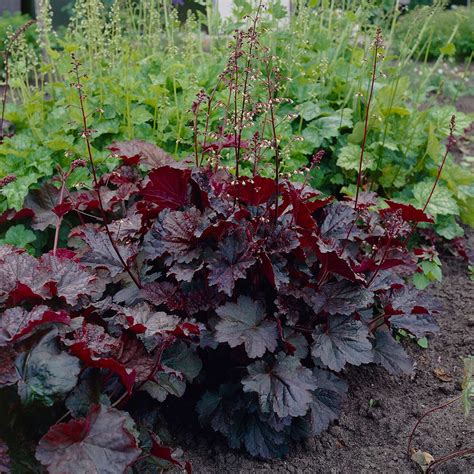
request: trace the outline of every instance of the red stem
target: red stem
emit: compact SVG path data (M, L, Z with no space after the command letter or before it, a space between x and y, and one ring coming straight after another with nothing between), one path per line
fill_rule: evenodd
M62 221L62 217L57 216L57 219L55 233L53 248L53 255L56 256L57 249L59 238L59 234ZM62 203L63 202L67 176L63 175L62 176L62 184L59 199L58 205L61 205Z
M374 46L374 57L373 62L371 83L370 90L365 113L365 118L363 140L361 146L361 151L359 161L359 165L357 181L356 195L354 204L354 208L356 211L357 207L358 201L362 178L362 174L363 158L366 144L366 140L368 132L368 127L370 107L373 95L374 86L376 77L376 72L378 51L378 47L377 42Z
M136 275L134 275L129 266L124 260L114 240L109 228L107 216L104 208L94 162L92 152L87 124L87 116L85 112L84 97L81 91L81 88L79 72L79 62L73 57L74 71L76 75L77 82L76 86L78 90L79 101L83 125L83 133L86 144L88 157L93 176L95 190L98 198L100 212L102 217L105 230L112 247L124 269L129 275L137 287L141 289L142 287Z
M455 116L453 115L451 119L450 133L448 137L448 141L444 155L438 170L436 178L429 195L422 210L424 212L425 212L430 202L438 183L443 169L448 155L454 142L454 136ZM410 232L405 239L405 243L407 243L415 231L418 225L416 221L412 227Z
M459 396L443 404L430 409L421 415L421 416L416 423L410 434L408 443L407 452L409 458L411 454L412 442L414 434L417 428L423 419L432 413L447 407L459 400L461 399L461 396Z
M435 467L436 467L452 459L465 456L474 455L474 447L470 447L472 448L467 448L451 453L440 458L430 464L426 472L428 474L434 471Z

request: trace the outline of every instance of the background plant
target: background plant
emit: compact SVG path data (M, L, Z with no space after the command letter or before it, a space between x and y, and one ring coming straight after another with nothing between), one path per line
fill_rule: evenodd
M166 2L139 2L138 6L116 2L108 9L98 0L77 1L76 12L64 37L56 38L47 19L47 1L43 2L45 19L42 23L41 44L47 56L36 59L32 51L18 52L12 85L15 90L6 116L17 125L17 135L2 145L1 175L17 172L17 181L2 190L2 208L20 208L29 188L37 186L44 176L53 175L57 162L65 169L71 161L65 154L77 156L81 145L75 124L67 124L74 97L68 86L68 53L73 51L83 59L85 72L95 79L88 84L90 106L103 112L94 120L96 132L92 143L100 173L110 171L117 163L105 149L113 140L134 139L150 140L181 159L193 151L191 102L195 90L203 89L210 93L219 70L225 63L225 38L253 8L249 1L236 4L237 20L222 24L212 9L189 18L183 27L178 21L176 11ZM277 3L270 3L264 22L268 32L262 40L278 58L282 77L292 78L285 85L283 95L295 103L298 117L283 121L278 130L279 140L288 145L296 134L305 138L282 155L282 171L291 173L308 164L316 149L323 148L326 154L318 173L311 174L310 183L328 193L354 193L368 81L367 52L373 30L374 7L371 2L297 4L297 12L287 25L283 20L285 12ZM446 124L454 111L452 106L434 107L436 97L427 100L426 93L434 90L428 78L434 75L447 54L440 56L414 88L410 73L412 60L422 58L418 52L443 5L439 3L419 14L416 22L410 22L400 43L395 42L399 13L395 8L376 15L384 27L388 54L377 82L367 138L365 173L371 189L420 206L442 154L440 141L446 136ZM463 230L456 222L457 215L468 224L473 224L472 196L473 176L467 171L469 163L454 163L451 157L430 210L435 215L437 232L448 240L460 236ZM88 176L78 169L70 178L70 184L88 183ZM469 116L458 113L459 133L470 124ZM395 58L393 46L401 43L405 45ZM428 106L422 111L417 105L426 100ZM286 118L289 110L282 109L280 119ZM210 118L213 126L218 120L218 114ZM227 98L217 96L224 103Z

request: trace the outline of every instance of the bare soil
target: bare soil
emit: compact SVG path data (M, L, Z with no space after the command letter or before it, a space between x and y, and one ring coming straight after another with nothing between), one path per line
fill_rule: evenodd
M444 280L429 291L443 303L444 309L439 317L440 333L429 338L429 349L422 349L412 342L407 347L416 364L416 375L412 378L391 376L379 366L352 367L345 373L349 386L349 393L340 418L326 433L301 445L296 445L289 456L282 460L264 461L254 460L244 453L230 450L220 436L214 433L189 427L178 436L178 443L182 446L196 473L332 473L415 473L419 470L408 458L406 452L409 433L420 415L425 411L457 396L461 393L462 365L461 357L474 353L474 284L469 278L466 264L458 258L445 257L443 262ZM459 404L454 404L445 410L434 414L421 424L414 439L415 448L431 453L435 458L474 445L474 414L465 421ZM437 473L474 474L474 456L466 458L453 460L438 468ZM435 373L442 368L453 380L441 381ZM474 241L471 234L471 248Z

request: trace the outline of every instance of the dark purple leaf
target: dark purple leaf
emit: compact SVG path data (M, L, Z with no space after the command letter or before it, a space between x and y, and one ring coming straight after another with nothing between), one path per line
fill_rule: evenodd
M201 214L199 210L194 208L184 211L171 211L166 209L160 213L154 225L145 238L144 247L147 254L150 258L160 257L166 254L170 256L168 260L168 264L173 262L184 263L188 263L200 256L200 248L197 246L199 238L210 223L207 216Z
M148 392L155 399L162 402L170 395L180 397L184 394L186 387L186 382L191 383L197 376L201 370L202 366L202 362L195 352L185 343L181 341L177 341L163 352L161 363L162 370L158 372L154 375L152 380L148 381L143 385L142 389Z
M60 255L56 256L51 253L42 256L39 262L39 278L46 284L54 283L53 294L64 298L67 303L73 306L77 304L78 300L81 295L90 295L94 293L95 287L94 283L96 278L83 267L71 258L67 258Z
M368 337L369 336L368 329L361 321L357 321L352 318L338 315L328 317L327 330L318 326L312 334L314 341L311 348L312 356L321 362L330 369L339 372L345 367L346 363L354 365L359 365L372 362L373 358L372 349L372 345Z
M227 342L230 347L237 347L243 343L247 354L251 358L262 357L268 349L271 352L275 351L277 344L277 339L278 335L277 326L275 321L266 320L265 309L261 303L246 296L240 296L236 303L228 303L221 307L217 308L216 312L221 319L215 327L217 342Z
M310 370L302 366L297 358L279 353L276 357L275 364L269 365L262 361L258 361L248 366L249 375L242 380L243 387L245 392L257 392L260 406L263 413L274 413L281 418L288 416L296 417L306 415L312 399L311 391L316 387L316 382Z
M84 226L73 232L72 236L80 236L87 245L88 249L83 254L80 261L85 265L94 268L105 268L109 271L112 278L125 270L105 231L99 229L91 225ZM132 260L135 255L135 248L131 245L124 245L116 243L119 252L123 260L128 263Z
M131 431L133 422L128 414L115 409L95 405L85 418L55 425L40 439L36 453L36 457L48 470L49 474L80 474L87 473L116 474L125 472L126 468L136 460L141 453L136 440Z
M360 309L364 309L373 302L373 293L367 288L343 281L339 282L326 283L311 299L313 310L317 313L324 310L332 315L341 314L349 315Z
M347 383L328 371L315 368L312 373L316 381L317 388L313 393L313 397L308 414L306 415L305 420L308 424L308 429L307 436L315 436L327 429L331 422L338 419L342 402L346 395L348 388Z
M408 314L391 316L389 321L391 326L398 329L405 329L418 338L422 337L429 333L435 333L439 331L439 327L433 316L427 313L423 314L418 314Z
M164 304L171 310L177 310L182 308L183 304L183 297L178 286L170 282L155 282L145 285L140 292L140 295L147 301L157 306Z
M390 373L396 375L404 373L405 374L410 374L414 372L413 364L409 357L403 348L393 337L387 329L378 329L375 334L376 342L373 350L374 354L374 362L382 366Z
M333 203L326 207L326 216L321 227L321 234L324 238L343 239L349 238L350 239L359 234L359 229L354 223L357 216L355 211L349 204L341 203Z
M247 271L256 261L247 240L241 231L234 231L219 243L218 249L213 260L208 265L209 273L209 285L216 285L218 289L229 296L231 296L237 280L246 277Z
M34 214L32 228L40 231L45 230L48 226L54 227L57 223L57 215L52 211L59 203L59 198L60 192L58 188L48 183L44 183L40 189L31 190L25 199L24 207L32 210Z

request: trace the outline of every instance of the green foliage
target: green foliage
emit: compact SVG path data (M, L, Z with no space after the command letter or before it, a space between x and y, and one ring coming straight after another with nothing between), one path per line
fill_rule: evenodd
M0 145L0 177L13 173L17 175L17 180L0 190L0 212L10 208L20 209L29 190L54 174L58 165L66 169L73 159L85 156L75 90L70 87L70 55L73 51L81 61L88 77L83 80L93 134L92 145L100 174L112 170L118 163L105 148L113 141L140 139L155 143L169 153L183 159L193 152L191 104L200 88L210 94L216 78L226 62L228 35L246 21L242 17L252 11L251 3L244 0L235 3L236 20L221 22L212 8L189 18L182 26L170 2L140 1L135 6L130 2L117 2L108 8L99 0L80 0L65 34L58 38L45 20L39 42L47 54L42 58L29 49L20 48L13 54L11 85L15 93L7 108L6 118L16 124L17 134ZM307 165L316 151L323 149L327 152L319 168L313 169L310 183L327 194L354 193L363 132L375 12L373 2L346 2L342 10L337 2L298 3L298 15L293 15L289 23L282 22L284 10L273 1L264 20L268 33L262 40L277 57L282 76L289 78L278 95L292 101L298 116L287 116L291 106L281 108L277 132L283 159L281 171L299 178L301 169ZM393 55L399 14L386 2L377 2L378 21L385 28L387 49L376 81L363 164L365 187L380 194L415 204L425 199L442 157L452 107L432 107L434 98L428 99L430 70L415 84L408 73L409 65L440 12L439 4L418 14L423 26L411 26L403 37L403 48ZM449 240L462 234L457 218L470 225L474 224L474 175L466 170L470 163L458 164L449 159L429 209L435 215L437 232ZM90 186L90 177L82 167L71 175L68 184L73 187ZM472 117L456 112L459 132L469 125ZM219 112L218 107L210 114L210 128L216 124ZM216 97L224 103L227 99L226 92L218 87ZM273 170L262 165L262 174L271 176ZM223 153L223 164L232 164L232 159ZM427 102L428 107L420 111L421 102ZM203 26L212 34L204 35Z
M428 59L437 59L441 54L454 57L458 60L471 59L474 48L474 35L472 27L474 20L474 7L453 7L452 9L446 10L435 15L432 22L423 34L421 42L417 49L417 53ZM400 22L397 30L398 36L402 38L413 22L416 23L420 11L414 10L403 17Z

